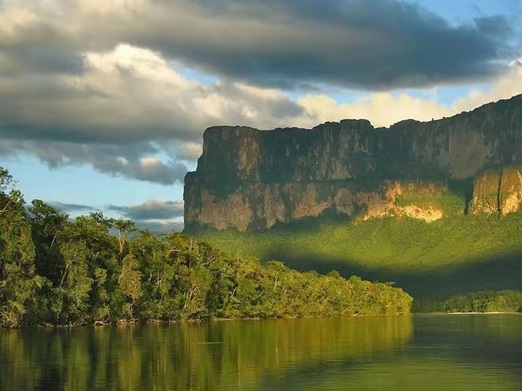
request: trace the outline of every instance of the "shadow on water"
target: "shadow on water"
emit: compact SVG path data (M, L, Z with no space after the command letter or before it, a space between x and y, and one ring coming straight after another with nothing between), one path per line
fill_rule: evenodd
M281 378L265 377L263 389L308 389L321 390L346 389L369 390L469 390L520 389L522 385L522 373L519 368L522 361L522 315L499 315L495 316L483 315L460 316L454 315L425 315L414 317L414 334L410 344L388 355L382 355L375 361L342 362L335 367L326 363L322 363L313 368L296 368Z

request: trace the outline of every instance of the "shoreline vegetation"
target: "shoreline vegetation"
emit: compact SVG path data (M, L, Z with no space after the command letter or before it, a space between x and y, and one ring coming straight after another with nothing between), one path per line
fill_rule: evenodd
M443 305L443 310L447 313L463 314L468 313L522 313L522 292L507 290L502 291L481 291L453 296L446 300Z
M0 168L0 327L50 325L74 326L128 322L199 320L218 318L248 319L255 318L312 317L403 314L410 312L413 298L401 289L385 283L372 283L355 276L345 279L335 270L325 275L314 272L298 272L275 260L262 265L258 258L230 256L206 243L179 233L157 236L135 228L133 221L107 218L98 212L69 221L69 216L36 199L27 207L21 193L15 188L13 179L6 170Z
M257 257L230 255L204 242L179 233L156 236L147 231L137 230L132 221L106 218L98 212L71 220L69 216L37 199L27 206L13 179L6 170L0 168L0 327L8 328L26 326L63 327L147 323L175 323L181 321L223 320L353 316L372 316L410 314L414 298L391 283L370 282L355 276L344 278L336 270L323 275L315 271L297 271L278 261L261 262ZM522 293L511 291L488 291L455 296L435 304L446 312L516 312L522 310Z

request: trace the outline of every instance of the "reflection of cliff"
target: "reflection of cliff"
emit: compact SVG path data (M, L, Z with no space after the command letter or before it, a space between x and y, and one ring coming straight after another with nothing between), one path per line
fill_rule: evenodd
M475 179L474 196L470 209L474 213L495 210L506 213L518 210L522 198L521 183L516 168L504 168L522 162L522 95L446 119L422 123L411 120L400 122L387 129L374 127L366 120L346 120L339 123L326 123L311 130L295 129L280 129L265 131L241 127L214 127L205 131L203 153L198 162L197 172L187 174L185 181L185 225L189 229L207 226L219 229L234 228L243 231L269 228L278 222L284 223L328 213L360 217L364 219L386 215L418 218L430 222L455 212L444 208L447 200L455 196L461 198L460 213L467 209L468 196L465 192L455 193L451 184ZM502 187L501 207L496 209L491 194L499 193L498 186ZM397 197L408 191L412 203L397 202ZM504 175L504 181L495 181L491 168ZM419 204L412 201L421 197L425 202Z
M377 353L394 349L409 342L412 331L412 318L398 317L306 319L261 321L232 321L164 326L126 327L116 330L110 328L96 329L78 329L56 332L39 331L26 335L13 330L0 335L0 390L34 389L93 389L116 390L154 389L191 390L220 390L241 389L259 380L263 376L286 372L292 368L312 366L327 362L338 362L367 357Z
M463 316L429 315L414 317L414 337L407 349L396 350L390 355L376 355L370 360L363 360L343 365L339 368L329 364L315 367L311 377L309 368L297 368L286 373L282 377L265 376L259 389L266 390L277 390L288 389L290 384L294 390L311 389L315 391L330 390L396 390L429 391L494 390L520 390L522 382L522 335L520 331L522 324L522 317L515 315L469 315Z

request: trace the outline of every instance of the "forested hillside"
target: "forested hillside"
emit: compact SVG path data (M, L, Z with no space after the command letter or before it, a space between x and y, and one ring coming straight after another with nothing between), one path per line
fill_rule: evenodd
M335 272L323 276L315 272L301 273L291 269L279 262L270 262L263 266L257 258L230 256L205 243L178 233L159 236L137 229L131 221L107 218L98 213L70 220L68 216L37 199L27 206L21 193L15 188L13 179L6 170L0 168L0 326L13 327L25 325L78 325L159 320L168 321L189 319L372 315L408 313L413 299L400 289L387 284L367 282L357 277L345 279Z
M450 216L430 223L407 217L385 217L365 221L359 220L311 219L289 225L282 225L263 232L249 232L206 230L200 232L199 237L220 249L244 256L257 256L262 260L277 259L298 270L316 270L323 273L335 268L343 277L355 274L371 281L393 281L413 296L416 302L436 300L437 305L425 309L431 311L442 311L442 301L453 295L481 290L522 290L522 213L518 212L503 216L494 215L488 216Z

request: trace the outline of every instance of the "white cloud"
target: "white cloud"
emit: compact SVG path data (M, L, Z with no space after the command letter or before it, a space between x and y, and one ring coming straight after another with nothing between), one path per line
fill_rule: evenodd
M390 93L377 93L369 94L350 103L338 103L333 99L325 95L307 95L297 101L305 110L308 118L303 118L301 123L305 126L310 126L310 122L317 123L328 121L338 121L342 119L369 119L375 127L389 126L402 120L411 118L421 121L427 121L453 115L464 111L468 111L490 102L511 98L513 96L522 93L522 67L515 63L507 74L495 81L487 91L472 90L469 94L458 99L446 105L437 103L435 98L427 99L415 97L405 93L398 95Z
M510 72L492 84L490 88L486 91L472 90L469 95L458 99L452 104L452 108L455 114L461 111L467 111L484 104L502 99L506 99L522 93L522 58L520 58L512 63Z
M175 160L195 159L201 150L200 139L205 128L218 124L243 124L273 128L302 110L281 92L268 91L265 95L262 90L228 82L204 83L188 79L176 71L168 61L158 53L147 49L121 44L112 50L101 52L88 52L84 54L84 72L79 75L53 74L0 78L0 135L4 144L3 152L13 154L24 152L35 155L50 166L56 167L73 164L90 164L97 170L105 173L168 184L183 178L186 168ZM158 154L170 156L169 160L158 158Z
M204 54L210 43L215 52L209 54L218 66L225 66L228 58L232 69L238 65L230 53L237 50L254 55L243 61L256 70L256 50L272 48L252 45L255 37L244 32L251 26L270 37L281 33L290 42L306 42L308 46L313 46L295 25L301 19L285 7L281 10L292 23L282 26L279 19L261 20L247 8L254 5L266 11L264 3L219 2L215 17L198 2L176 0L171 2L139 0L2 0L0 7L0 156L30 154L52 167L71 165L90 165L96 170L110 175L168 184L183 180L187 162L195 160L201 152L201 137L205 128L216 125L245 125L265 129L289 126L312 127L322 122L350 118L368 118L376 126L385 126L407 118L426 120L446 116L522 92L521 68L514 62L510 72L495 82L487 93L478 91L447 105L437 104L435 98L425 99L405 94L397 95L385 92L368 94L350 103L338 103L329 96L310 93L293 102L283 90L255 86L226 77L211 82L187 77L178 69L193 64L201 70L205 62L185 61L194 48ZM244 20L227 16L220 6L246 11ZM235 38L230 45L219 35L203 28L223 28L226 37ZM322 30L324 20L317 20L310 31ZM321 47L321 53L330 53L329 46ZM329 25L328 34L339 30ZM304 48L287 47L300 53ZM277 49L285 42L274 42ZM216 71L212 76L228 74ZM359 5L363 12L366 6L364 2ZM305 2L314 9L315 3ZM271 31L267 26L280 27Z
M177 154L178 158L188 160L194 161L195 160L201 155L202 151L202 147L201 143L190 142L186 142L179 145L177 152Z
M438 105L434 100L424 100L420 98L416 98L406 94L395 96L389 93L377 93L360 98L349 104L345 103L339 104L334 100L324 95L308 95L298 101L306 110L308 116L317 122L332 121L337 121L348 118L359 119L369 119L375 127L387 126L408 118L414 118L422 121L449 115L450 111L447 107Z
M123 213L122 214L127 218L134 220L141 220L145 221L154 220L159 220L164 221L179 218L183 216L183 201L167 201L151 199L139 205L127 206L108 205L107 210Z

